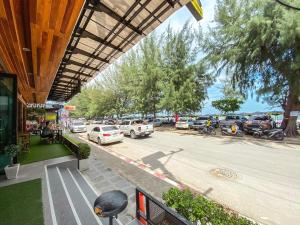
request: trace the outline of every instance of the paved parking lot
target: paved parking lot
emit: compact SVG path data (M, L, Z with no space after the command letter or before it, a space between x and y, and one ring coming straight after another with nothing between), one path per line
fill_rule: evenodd
M253 141L231 138L220 138L190 135L167 132L156 132L149 138L133 139L127 138L121 143L105 146L107 150L124 156L135 161L148 165L152 170L162 173L172 180L183 183L213 199L249 217L253 218L266 224L300 224L300 145L282 144L263 141ZM81 134L84 138L87 134Z

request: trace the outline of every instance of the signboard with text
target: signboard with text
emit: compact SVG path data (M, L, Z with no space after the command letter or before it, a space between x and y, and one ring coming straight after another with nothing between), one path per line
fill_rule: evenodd
M76 106L69 105L65 105L64 108L65 110L72 111L76 110Z

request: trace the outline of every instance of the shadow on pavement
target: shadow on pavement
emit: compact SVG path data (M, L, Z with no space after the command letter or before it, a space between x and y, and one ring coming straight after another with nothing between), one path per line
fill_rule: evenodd
M164 152L160 151L154 153L142 158L143 159L141 159L143 163L149 165L152 170L156 170L159 169L165 176L174 181L178 183L180 183L173 175L173 174L168 171L165 166L170 160L174 154L184 151L184 149L180 148L179 149L175 151L171 151L170 153L166 154ZM164 163L162 163L158 160L165 157L168 157Z

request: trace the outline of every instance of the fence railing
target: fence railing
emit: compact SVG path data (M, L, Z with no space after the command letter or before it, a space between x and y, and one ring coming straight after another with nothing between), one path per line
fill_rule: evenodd
M136 217L140 222L141 224L146 225L193 225L193 224L177 213L173 210L168 207L151 196L141 189L140 188L136 188Z

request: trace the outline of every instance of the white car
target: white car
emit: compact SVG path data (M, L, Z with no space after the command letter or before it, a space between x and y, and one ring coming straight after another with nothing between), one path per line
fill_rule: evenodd
M124 137L123 133L117 126L113 125L102 125L104 126L99 126L95 127L87 134L88 140L96 142L100 145L105 144L113 143L122 141Z
M73 133L78 132L78 133L81 132L86 132L87 130L87 128L85 124L83 123L85 122L79 121L74 121L70 124L70 128L69 126L71 132Z
M193 121L192 120L180 119L180 120L176 122L175 127L177 129L191 129L189 128L193 125Z
M138 136L149 136L154 132L153 125L154 124L147 124L147 122L142 120L124 120L120 125L120 130L124 132L124 135L128 135L132 138L134 139L135 138Z

